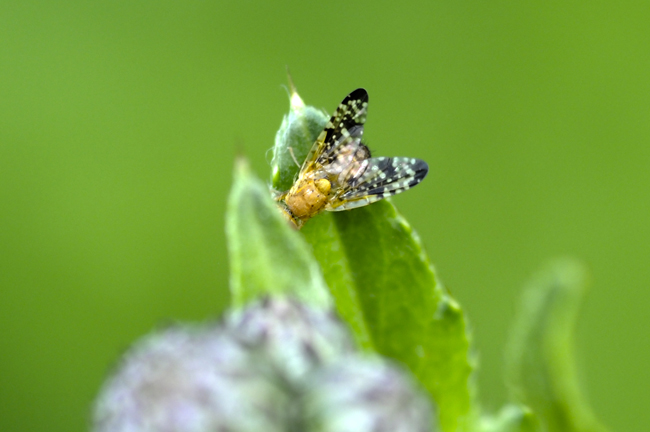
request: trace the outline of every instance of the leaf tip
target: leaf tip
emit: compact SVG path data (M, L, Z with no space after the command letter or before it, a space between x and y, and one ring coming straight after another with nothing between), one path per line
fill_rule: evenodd
M305 105L298 93L288 66L287 64L286 69L289 86L290 96L290 109L294 111L301 109L305 107Z
M234 168L233 172L235 177L237 177L250 174L250 165L247 158L242 155L237 155L234 162Z

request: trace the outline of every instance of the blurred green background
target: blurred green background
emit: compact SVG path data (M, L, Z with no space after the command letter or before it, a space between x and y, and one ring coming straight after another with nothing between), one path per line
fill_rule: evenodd
M0 431L82 431L88 428L91 402L110 367L133 340L168 320L201 320L216 316L228 302L224 213L234 155L245 153L260 176L268 179L268 151L288 105L285 65L289 65L304 102L332 111L348 92L363 85L371 94L366 137L375 154L421 157L431 163L430 177L416 189L393 200L420 234L443 281L465 307L470 319L481 364L477 379L484 408L495 411L508 399L502 377L502 349L520 290L530 275L550 257L567 254L583 258L592 268L593 284L578 330L581 375L596 412L612 430L643 431L650 423L649 316L650 199L650 7L647 2L339 2L190 2L136 1L0 2Z

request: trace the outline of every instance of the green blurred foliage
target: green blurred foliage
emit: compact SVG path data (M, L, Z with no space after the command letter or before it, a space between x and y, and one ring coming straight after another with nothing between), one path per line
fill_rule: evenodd
M588 272L578 260L558 259L539 272L524 292L506 349L507 378L513 397L530 408L536 415L546 432L608 432L590 408L579 386L575 365L574 336L580 308L588 291Z
M480 397L486 408L497 410L506 399L501 355L518 294L529 274L550 256L568 253L588 261L594 281L577 329L579 371L598 417L613 430L642 431L650 421L646 407L649 383L647 335L650 269L644 261L650 251L650 169L650 26L650 9L646 3L512 2L333 2L315 5L304 2L54 2L0 2L0 335L0 430L82 431L87 428L91 402L108 370L129 342L167 319L199 320L216 315L228 302L224 214L235 154L246 153L259 177L268 178L268 152L287 105L285 65L289 65L304 102L332 111L347 92L363 85L371 97L365 136L375 155L420 157L430 163L432 172L420 187L393 200L419 234L442 278L467 311L480 357Z

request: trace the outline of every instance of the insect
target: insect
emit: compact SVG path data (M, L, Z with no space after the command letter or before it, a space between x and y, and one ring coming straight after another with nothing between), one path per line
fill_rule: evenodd
M342 211L364 206L407 190L421 182L428 173L428 164L420 159L401 157L372 157L367 146L361 142L367 113L368 95L365 89L359 88L350 93L340 104L314 143L303 164L295 182L288 191L278 194L275 199L280 203L285 217L299 229L306 221L324 210L331 211Z

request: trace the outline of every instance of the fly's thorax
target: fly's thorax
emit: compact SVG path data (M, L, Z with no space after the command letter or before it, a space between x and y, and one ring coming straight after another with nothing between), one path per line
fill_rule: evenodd
M308 219L315 215L324 209L329 199L329 194L332 186L329 180L324 178L314 178L308 177L299 180L291 189L285 198L285 203L295 218L304 220Z

